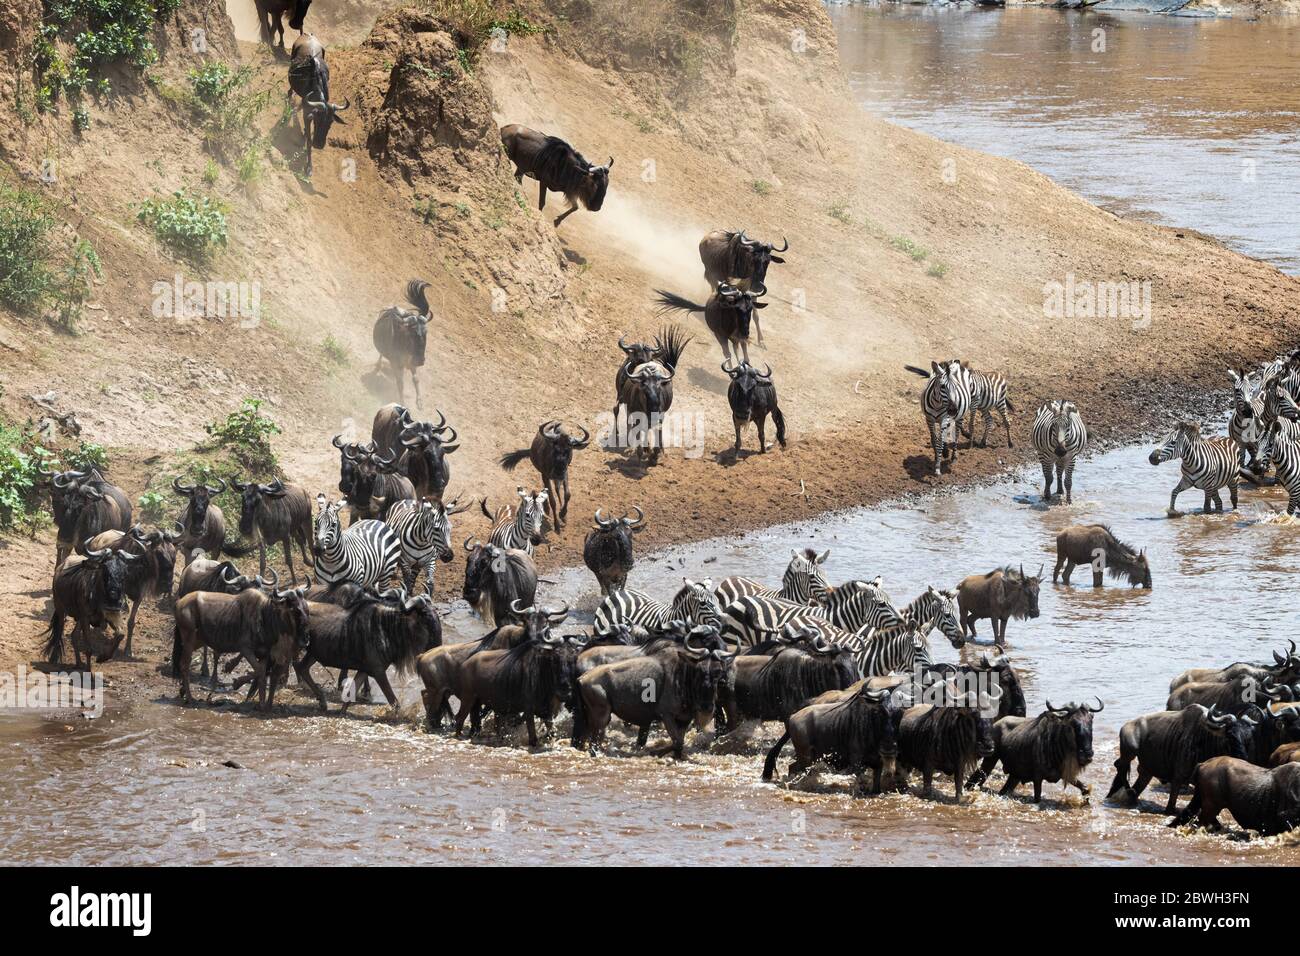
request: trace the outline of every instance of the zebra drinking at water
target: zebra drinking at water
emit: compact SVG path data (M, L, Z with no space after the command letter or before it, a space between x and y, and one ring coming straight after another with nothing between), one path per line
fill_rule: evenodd
M366 519L353 523L343 532L339 517L342 502L329 502L321 493L316 499L319 510L314 529L315 567L318 584L328 585L343 581L352 581L364 587L384 589L397 571L401 555L401 544L396 533L382 521Z
M907 364L905 370L927 378L927 382L921 396L921 404L929 432L934 456L934 475L941 475L941 459L951 457L951 464L956 464L956 430L970 406L970 389L966 371L959 360L953 359L942 364L932 361L930 372ZM948 444L950 434L953 442Z
M749 595L778 598L801 605L816 605L825 604L831 592L831 588L821 568L829 556L829 549L818 554L812 547L792 552L792 558L786 569L781 590L775 591L750 578L735 576L722 579L715 591L720 605L724 607L741 597Z
M1181 459L1181 479L1172 492L1168 512L1169 516L1181 516L1176 507L1176 499L1180 493L1190 488L1197 488L1204 492L1204 512L1210 512L1212 502L1218 511L1223 512L1223 504L1217 489L1227 485L1233 509L1237 509L1238 497L1240 446L1233 439L1226 437L1201 438L1199 423L1185 422L1179 424L1149 456L1149 464L1156 465L1175 458Z
M420 570L424 572L426 594L433 595L435 565L438 560L448 562L452 560L450 517L468 509L471 504L459 505L457 498L445 503L425 497L418 501L402 500L394 503L388 514L387 524L397 536L401 547L400 565L404 587L408 593L412 592Z
M654 600L642 591L624 589L612 591L599 605L594 615L593 630L598 637L614 634L619 624L631 627L639 640L643 640L645 635L636 631L648 632L660 629L670 621L681 620L694 625L709 625L720 628L722 623L717 601L713 593L711 580L706 578L698 582L683 578L683 586L675 595L671 605Z
M969 407L970 411L969 428L962 429L973 445L986 446L993 410L998 412L1004 426L1008 448L1015 447L1011 437L1008 410L1015 410L1008 396L1008 385L1004 376L999 373L984 373L972 370L963 366L970 393ZM983 424L981 439L976 444L973 435L976 411L982 412Z
M530 494L521 486L516 489L520 500L517 507L502 505L493 513L488 510L486 496L481 502L481 509L484 515L493 521L489 542L496 547L521 550L531 556L535 545L540 544L547 494L545 490Z
M1055 469L1057 486L1056 495L1065 494L1067 504L1072 502L1072 476L1075 458L1086 449L1088 438L1086 427L1074 403L1061 399L1044 404L1037 411L1031 432L1032 442L1040 460L1045 480L1043 499L1050 502L1052 495L1051 486Z

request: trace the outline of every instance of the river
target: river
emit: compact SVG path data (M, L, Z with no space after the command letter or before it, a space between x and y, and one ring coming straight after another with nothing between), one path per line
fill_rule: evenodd
M975 149L1024 161L1073 191L1118 214L1199 230L1293 274L1300 272L1300 165L1294 161L1300 122L1300 90L1293 67L1300 55L1300 25L1285 16L1264 21L1070 11L1031 7L993 9L952 6L850 4L828 7L837 31L842 65L861 104L890 120Z
M687 762L631 754L628 737L613 732L611 754L577 754L561 740L535 753L488 738L472 743L420 730L416 681L402 688L408 717L389 720L381 707L319 717L304 699L286 695L291 710L266 718L231 707L177 707L170 678L153 694L108 692L108 709L96 721L65 715L0 718L0 856L12 863L453 863L972 863L1300 863L1300 842L1290 837L1253 840L1166 830L1163 815L1103 803L1120 724L1129 717L1163 708L1170 677L1188 666L1262 658L1295 631L1294 573L1300 552L1295 524L1276 515L1280 493L1246 491L1238 514L1166 518L1164 511L1177 467L1148 465L1144 448L1127 448L1080 463L1073 505L1041 505L1034 471L982 488L848 513L731 541L678 548L640 560L632 581L653 593L669 595L682 578L745 573L778 583L792 547L831 548L828 571L832 581L882 574L896 599L1008 562L1047 566L1039 619L1009 624L1009 650L1023 677L1031 713L1053 701L1100 697L1091 801L1048 785L1042 806L985 792L954 805L950 781L940 781L934 801L907 794L855 799L845 778L830 775L794 791L759 782L762 756L780 728L769 724L747 742L698 741ZM1070 522L1108 520L1121 538L1148 548L1155 585L1149 592L1112 585L1096 592L1084 574L1070 587L1050 585L1055 532ZM595 607L595 583L584 569L560 574L545 590L546 603ZM448 640L464 639L483 631L461 606L447 618ZM1164 803L1162 789L1144 794L1144 811ZM936 640L936 659L955 659L946 641ZM1179 503L1198 510L1198 494Z

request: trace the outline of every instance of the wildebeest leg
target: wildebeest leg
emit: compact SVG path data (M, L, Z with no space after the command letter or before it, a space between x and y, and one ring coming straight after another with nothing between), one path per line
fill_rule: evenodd
M563 481L564 503L561 509L561 517L567 520L567 513L571 495L568 474L566 473Z
M1000 796L1012 796L1022 781L1014 777L1009 775L999 793Z
M209 655L208 648L204 646L201 657L201 671L200 676L206 679L209 675L208 667Z
M259 534L259 560L260 568L259 573L265 575L267 565L266 544L264 536Z
M672 742L672 752L675 760L684 760L684 748L685 734L690 722L679 722L674 718L667 718L665 724Z
M312 692L316 695L319 706L322 712L327 712L328 708L323 690L314 680L311 675L310 669L314 659L310 651L300 661L296 661L293 665L300 681Z
M982 786L995 766L999 758L995 753L985 758L980 768L969 777L967 781L967 787L973 789Z
M538 738L535 723L535 716L531 710L526 714L529 748L538 748Z
M1056 584L1063 568L1065 568L1064 583L1069 584L1069 576L1072 572L1074 565L1064 554L1060 554L1053 570L1053 583Z
M562 222L566 218L579 208L578 203L570 198L568 208L559 216L554 221L554 226L558 227Z
M1093 565L1093 584L1094 588L1099 588L1103 586L1104 573L1101 567L1097 565Z
M741 419L733 417L733 424L735 432L735 442L733 450L733 454L737 455L741 448L742 442L742 426L746 423Z
M544 210L547 190L545 186L539 182L539 196L538 207L539 211Z
M1128 790L1135 804L1136 804L1141 794L1150 782L1153 775L1142 768L1139 763L1137 778L1133 786Z
M1164 811L1166 815L1174 815L1177 811L1177 804L1180 794L1185 782L1180 779L1171 779L1169 782L1169 797Z
M136 599L132 604L127 626L126 653L128 657L132 657L133 639L133 635L136 618L139 606L141 602L140 599Z
M396 709L398 706L398 699L389 682L386 671L382 669L376 669L372 675L383 693L390 707Z
M752 320L756 334L756 344L761 348L767 349L765 343L761 330L761 326L758 311L754 309Z
M922 792L923 796L929 797L932 792L932 783L933 771L927 769L922 772L923 784Z
M765 453L769 446L765 439L765 434L766 414L761 414L755 419L759 440L759 447L760 453Z
M639 750L644 749L647 743L650 730L652 724L648 723L639 728L638 736L634 747Z
M963 793L963 785L959 771L953 773L953 780L955 792L955 799L960 804Z
M1034 793L1034 803L1041 803L1042 787L1043 783L1042 779L1036 779L1033 781Z
M1192 483L1184 475L1172 491L1170 501L1168 512L1169 516L1180 516L1182 512L1178 512L1176 508L1176 499L1182 492L1192 487Z
M281 542L291 581L291 586L297 587L296 572L294 566L292 550L292 541L288 534Z

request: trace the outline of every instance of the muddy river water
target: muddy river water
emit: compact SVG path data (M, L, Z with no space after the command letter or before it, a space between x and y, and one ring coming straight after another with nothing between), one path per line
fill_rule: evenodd
M308 863L450 862L945 863L1223 862L1300 863L1300 841L1292 837L1248 840L1168 831L1160 814L1107 805L1049 785L1042 806L983 793L955 806L947 781L934 801L911 795L853 798L846 778L829 775L795 791L759 782L762 754L778 730L769 724L745 742L699 740L688 762L631 754L628 738L615 734L609 755L580 755L560 741L533 753L516 745L465 742L419 730L417 686L405 685L406 719L389 718L380 707L321 717L291 692L289 711L267 719L229 707L178 708L169 680L160 692L121 698L110 687L103 717L23 716L0 718L0 857L6 861ZM1009 625L1009 650L1020 669L1032 713L1053 700L1099 696L1107 707L1096 719L1096 759L1086 778L1102 792L1110 779L1118 725L1134 715L1162 708L1171 675L1190 665L1262 658L1296 628L1294 574L1300 563L1300 537L1293 522L1277 518L1278 492L1245 492L1240 513L1168 519L1163 512L1177 471L1149 466L1143 447L1101 454L1078 467L1074 505L1043 507L1032 472L984 488L835 516L726 543L708 543L644 558L634 571L635 583L665 595L683 578L743 572L778 582L792 547L829 547L831 580L882 575L897 599L1012 560L1050 573L1056 530L1082 519L1106 519L1122 538L1149 548L1154 590L1044 586L1039 619ZM545 600L591 609L598 596L584 569L555 576ZM449 640L482 633L462 606L447 617ZM942 640L934 642L936 659L953 659L956 653Z

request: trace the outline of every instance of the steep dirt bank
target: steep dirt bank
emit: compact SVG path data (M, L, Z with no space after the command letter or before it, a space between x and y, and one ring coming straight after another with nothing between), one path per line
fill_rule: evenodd
M740 7L662 0L629 8L558 1L520 5L527 20L551 30L484 49L466 73L454 40L428 12L387 13L359 47L346 48L308 18L330 47L333 95L354 105L306 184L285 168L297 153L293 130L277 125L285 64L247 43L238 51L273 100L262 121L275 161L251 190L223 167L213 190L231 205L230 247L202 269L175 262L134 220L129 203L199 181L207 159L188 119L149 87L91 109L92 128L77 137L62 116L13 121L3 156L16 176L33 175L43 157L57 155L63 175L47 188L101 252L107 272L81 337L67 338L32 319L0 313L2 414L15 421L35 413L29 396L53 389L113 457L115 474L133 496L244 395L261 395L286 432L276 443L286 473L315 492L334 488L337 460L329 435L367 425L392 388L370 376L372 318L414 274L433 280L436 292L424 413L439 407L462 433L451 487L501 502L533 474L505 475L493 462L553 416L592 425L612 403L618 335L649 336L663 324L649 305L655 287L705 298L696 244L705 230L724 225L790 241L789 262L769 274L773 303L762 315L768 349L753 356L773 365L791 432L789 448L733 461L721 352L696 317L673 406L704 428L699 458L674 450L649 472L594 447L576 457L572 526L541 550L543 567L578 562L589 512L643 506L651 519L642 547L754 528L931 486L916 380L900 367L956 354L1012 379L1018 448L962 451L953 480L990 474L1024 458L1028 418L1039 401L1062 394L1077 400L1100 443L1129 438L1191 397L1213 391L1226 402L1224 364L1257 359L1291 345L1286 312L1300 284L1197 234L1120 220L1067 193L1027 167L948 145L861 114L843 88L831 25L815 0L765 0ZM539 215L532 181L518 188L496 145L495 126L518 121L565 136L592 159L616 158L610 195L601 213L578 212L555 231L556 196ZM261 282L266 319L253 329L214 320L180 323L151 316L152 283L176 274ZM35 543L7 541L3 553L14 583L0 600L17 627L0 639L0 655L29 659L44 609L53 551L48 535ZM1151 318L1053 319L1044 314L1044 283L1076 281L1150 282ZM191 64L177 45L158 73L178 85ZM324 357L327 335L349 350L343 366ZM485 531L483 518L463 515L456 536ZM460 582L459 562L441 571L444 595ZM235 51L219 47L205 55L234 61Z

